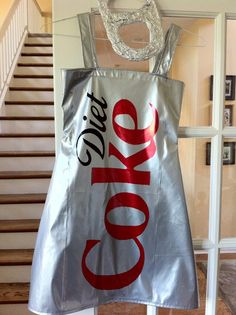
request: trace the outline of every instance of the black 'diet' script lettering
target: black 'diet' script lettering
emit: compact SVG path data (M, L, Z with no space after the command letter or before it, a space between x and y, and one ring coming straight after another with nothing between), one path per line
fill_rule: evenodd
M77 152L77 156L79 161L82 165L86 166L90 165L92 159L91 150L93 151L101 157L101 159L104 159L105 151L105 146L104 139L102 133L106 132L106 127L105 123L107 119L107 116L104 109L107 109L107 103L102 96L102 101L96 98L93 94L87 93L87 97L91 100L91 104L95 104L90 107L92 117L89 121L91 126L81 132L77 140L76 146ZM85 154L77 149L80 141L82 141L85 143L87 160L82 160L81 155ZM90 136L93 135L96 140L96 143L91 142L91 140L86 139L86 136ZM82 117L85 121L88 119L87 116Z

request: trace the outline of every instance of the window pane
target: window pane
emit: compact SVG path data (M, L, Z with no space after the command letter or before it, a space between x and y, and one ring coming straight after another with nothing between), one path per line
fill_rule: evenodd
M158 313L158 315L204 315L205 313L206 292L206 283L207 267L207 263L208 259L207 254L196 254L197 272L199 288L200 303L200 307L198 309L192 310L177 310L171 309L159 308Z
M232 237L236 237L236 173L235 154L236 138L231 139L224 139L223 164L223 171L222 194L222 205L221 226L221 238Z
M219 295L217 307L217 315L232 315L236 314L236 253L227 253L221 252L220 259L219 283Z
M211 112L212 102L210 99L210 78L213 73L213 62L214 40L214 19L173 18L168 18L169 23L174 23L181 26L183 30L181 36L176 52L171 73L172 78L184 81L185 85L182 112L180 123L181 126L208 126L212 124Z
M235 34L236 30L236 20L228 20L227 23L227 43L226 66L226 75L225 102L224 123L226 127L231 126L236 126L236 119L235 121L236 115L235 108L234 108L236 104L235 95L235 85L236 65L236 61L235 57L236 53Z
M192 234L194 239L208 238L208 224L209 202L210 174L210 153L210 139L199 139L192 138L188 139L179 139L179 154L184 186Z

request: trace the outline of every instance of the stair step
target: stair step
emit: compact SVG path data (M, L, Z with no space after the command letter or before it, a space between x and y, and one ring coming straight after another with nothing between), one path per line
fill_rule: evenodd
M55 90L51 87L10 87L9 90L12 91L39 91L52 92Z
M32 204L41 203L45 203L46 199L46 194L9 194L5 195L0 195L0 204Z
M29 64L36 64L40 63L47 64L52 64L53 62L53 57L51 56L20 56L18 63ZM46 48L41 48L42 50ZM38 74L37 71L36 74ZM39 52L42 53L44 52ZM30 51L29 53L31 53Z
M23 47L22 52L23 53L50 53L50 54L52 53L53 55L53 48L51 47Z
M8 117L37 117L33 120L38 120L40 119L35 119L38 117L49 117L48 119L46 118L43 120L54 120L54 113L53 106L46 106L34 105L30 106L26 105L13 105L9 106L1 107L0 112L0 118L1 116ZM23 118L17 118L17 120L23 120ZM7 131L6 129L2 129L2 131ZM40 130L44 131L47 129L42 129ZM21 130L15 129L19 132ZM13 120L10 118L9 118L9 120ZM27 119L30 120L30 119L31 118ZM4 119L7 120L8 120L8 119Z
M11 134L17 135L14 137L22 137L23 135L27 137L34 137L43 136L44 138L52 135L53 133L53 136L55 131L54 128L54 124L53 120L43 119L42 120L36 119L32 120L25 118L27 119L8 120L10 119L4 120L0 120L1 128L1 133L0 137L3 135L13 135ZM19 117L21 116L16 116ZM27 117L29 116L24 116ZM46 117L48 116L43 116Z
M3 151L1 152L0 150L0 157L53 157L55 156L55 152L51 151Z
M14 78L17 79L53 79L53 75L14 75Z
M22 303L20 304L16 304L18 305L12 304L1 304L0 307L0 314L5 315L32 315L33 313L28 310L28 305L26 303Z
M27 303L28 301L30 284L28 283L1 283L0 286L0 304L10 304L15 303L13 304L23 303Z
M10 250L0 250L0 266L10 266L27 265L31 265L32 263L32 259L34 250L32 249L14 249Z
M10 120L48 120L46 121L50 120L54 120L54 117L50 116L0 116L0 121L3 120L1 121L5 120L3 121Z
M37 232L38 230L40 220L34 219L26 219L24 220L0 220L0 233L18 233L33 232Z
M53 57L53 53L21 53L21 56L24 57Z
M17 63L18 67L53 67L53 64L51 63L18 63L18 65Z
M25 283L30 282L31 274L31 265L27 264L5 265L1 265L0 263L0 267L1 281L3 283ZM6 235L10 235L6 233L5 234L1 234L1 243L4 237L6 241ZM11 234L12 235L16 237L14 238L18 238L21 233L13 233L15 234ZM8 250L12 250L16 248L3 248L1 249ZM24 233L29 236L27 237L31 236L28 234L34 234L32 233ZM19 247L16 249L20 249L25 247ZM0 313L6 315L5 313L1 313L1 310ZM21 313L17 313L19 314L21 315ZM11 315L13 314L9 314L7 315Z
M47 157L32 157L28 157L0 157L0 172L11 171L17 172L30 171L34 172L37 171L52 171L55 162L55 158L51 156ZM29 186L29 180L24 180L24 187L28 186L32 194L32 189L37 189L36 188L36 184L37 186L41 182L44 188L49 179L38 179L33 181L35 185ZM6 181L6 185L4 185L3 181L0 181L0 194L14 193L13 191L7 192L1 192L1 187L3 189L7 187L7 183L9 185L8 189L10 189L12 180ZM24 192L15 191L16 194ZM38 139L32 138L33 141ZM23 140L27 140L31 139L26 139L22 138ZM12 184L12 190L14 187ZM33 190L37 193L39 193L35 190ZM6 140L11 140L10 138ZM19 189L22 187L20 185ZM25 193L30 193L26 191ZM37 142L39 141L34 141ZM23 180L22 183L23 185ZM44 194L44 189L43 192Z
M53 133L34 133L36 134L30 133L0 133L0 138L54 138L55 136L55 134Z
M52 44L48 44L47 42L47 44L43 43L25 43L24 46L27 47L52 47L53 45Z
M10 152L17 151L40 151L38 150L47 151L54 151L55 145L55 138L53 137L48 138L48 137L35 138L25 137L19 138L18 136L17 141L14 137L2 138L0 136L0 152L3 151L12 151ZM11 159L5 158L6 160L23 159L21 160L29 159L32 161L42 159L40 158L36 158L34 159L22 157L16 158L11 157L13 158ZM52 156L51 158L49 157L48 159L52 159ZM3 162L1 161L0 161L1 164ZM36 170L35 168L32 170ZM39 170L41 169L36 169Z
M54 105L54 102L44 101L5 101L5 105L44 105L48 106L49 105Z
M43 210L44 206L44 203L33 204L27 203L29 204L0 204L0 220L15 220L27 218L28 219L39 219L42 215ZM21 248L25 248L24 246Z
M5 179L32 179L47 178L51 178L52 174L52 172L50 171L2 171L4 172L0 172L0 180Z
M53 75L53 67L37 67L31 66L33 67L16 67L15 72L15 74L24 75L36 75L34 74L41 75Z
M27 179L22 178L24 179L0 179L0 190L1 194L5 195L10 194L45 194L47 193L50 182L50 178L35 178Z

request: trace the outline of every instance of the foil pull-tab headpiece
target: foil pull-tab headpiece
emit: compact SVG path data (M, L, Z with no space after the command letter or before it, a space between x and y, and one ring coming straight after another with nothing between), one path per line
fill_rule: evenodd
M160 15L154 0L146 0L146 4L140 9L130 12L116 12L112 13L108 7L109 0L98 0L99 10L103 20L107 35L112 44L114 51L119 55L127 59L137 61L145 60L150 58L157 54L163 48L164 42L164 37L163 30L161 24ZM119 28L124 25L132 24L132 23L142 22L146 24L149 30L150 34L150 43L146 47L142 48L135 49L127 46L121 38L119 32Z

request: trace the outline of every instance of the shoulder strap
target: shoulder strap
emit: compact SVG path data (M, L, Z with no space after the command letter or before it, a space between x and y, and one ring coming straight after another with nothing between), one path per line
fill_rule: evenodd
M172 24L166 34L164 47L161 52L157 55L155 64L152 73L160 75L167 76L171 66L176 48L179 38L181 30L179 26Z
M96 55L96 52L95 43L92 31L91 14L87 13L83 13L85 14L79 14L78 16L78 20L80 28L81 39L83 52L84 64L85 68L97 68L98 66Z

